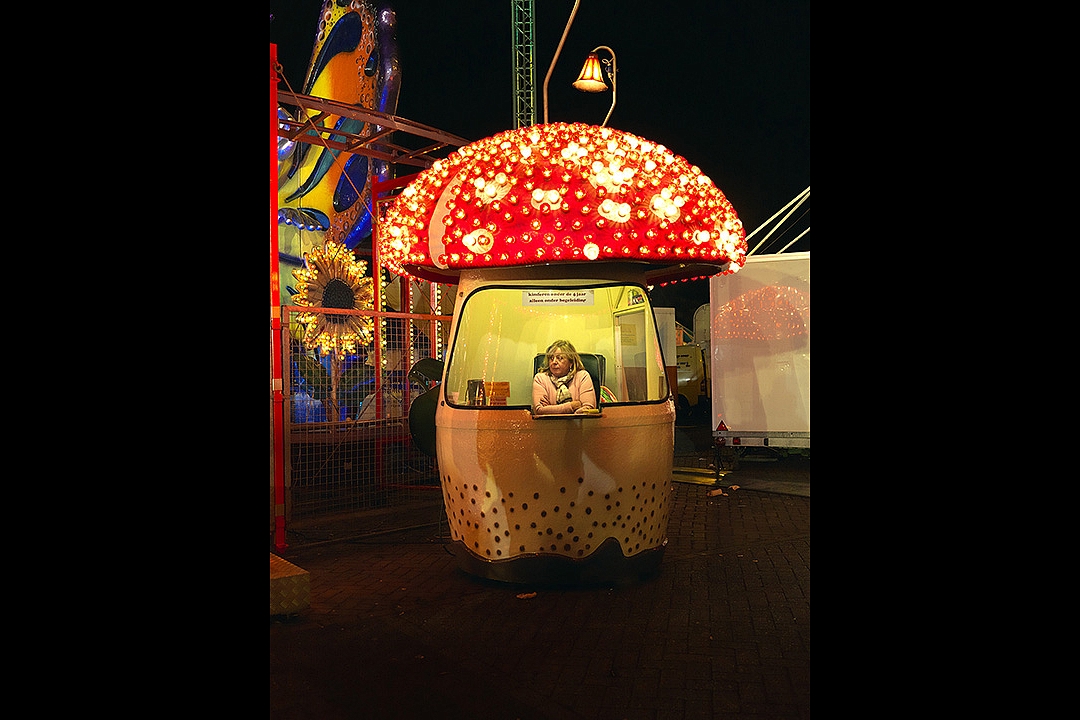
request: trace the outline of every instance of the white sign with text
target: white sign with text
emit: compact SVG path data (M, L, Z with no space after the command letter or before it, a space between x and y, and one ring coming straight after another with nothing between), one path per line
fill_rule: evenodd
M594 306L594 291L590 289L554 289L526 290L522 292L522 306L555 305Z

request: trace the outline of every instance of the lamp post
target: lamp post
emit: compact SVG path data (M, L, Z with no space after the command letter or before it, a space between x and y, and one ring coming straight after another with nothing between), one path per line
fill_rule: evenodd
M600 62L607 68L607 73L611 80L612 103L601 127L606 125L615 106L617 97L616 73L617 69L616 57L614 51L609 46L598 46L588 55L582 70L578 78L573 84L576 89L586 92L603 92L607 90L607 85L604 80ZM611 56L610 60L600 60L597 54L598 50L606 50Z
M564 44L580 4L580 0L575 0L575 2L562 35L560 41L546 75L543 87L544 113L544 124L548 124L548 86L551 76Z

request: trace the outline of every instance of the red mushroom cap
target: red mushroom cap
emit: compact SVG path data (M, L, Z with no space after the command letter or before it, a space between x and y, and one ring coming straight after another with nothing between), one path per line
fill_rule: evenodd
M456 283L460 270L562 263L623 262L645 263L651 280L662 281L735 272L745 264L747 247L744 228L729 200L700 169L662 146L620 130L583 124L550 123L511 130L468 144L419 174L390 204L376 232L380 263L398 274L412 275L434 281Z

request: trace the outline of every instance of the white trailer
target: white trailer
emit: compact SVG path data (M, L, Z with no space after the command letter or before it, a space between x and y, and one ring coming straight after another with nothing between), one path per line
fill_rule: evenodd
M714 438L719 448L763 447L810 448L810 252L749 257L739 273L710 277L710 350L712 374L712 426Z

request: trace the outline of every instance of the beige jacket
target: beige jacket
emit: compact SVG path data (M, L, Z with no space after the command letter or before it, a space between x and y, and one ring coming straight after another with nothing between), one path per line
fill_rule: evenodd
M556 404L557 390L553 380L547 372L541 371L534 376L532 409L534 414L569 414L574 412L569 402L561 404ZM596 392L591 377L587 371L579 370L568 385L573 400L579 400L582 404L582 408L596 408ZM540 403L543 398L547 398L548 404L542 407Z

